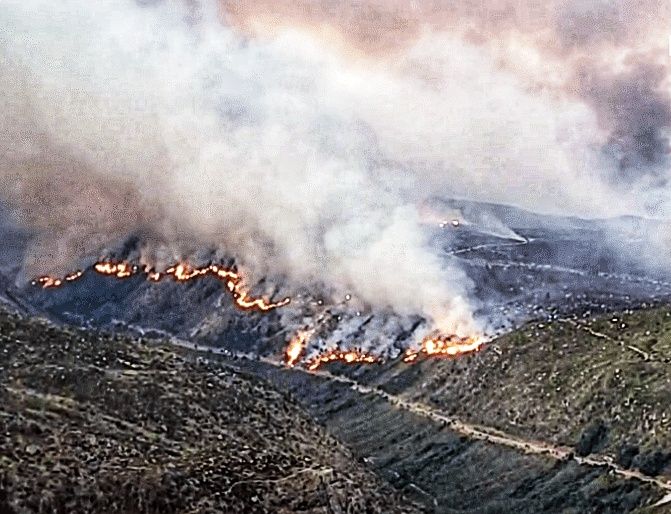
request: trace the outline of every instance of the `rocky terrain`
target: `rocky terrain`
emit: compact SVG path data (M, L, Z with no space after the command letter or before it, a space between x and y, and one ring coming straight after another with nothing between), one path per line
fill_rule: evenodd
M293 404L257 378L234 372L231 368L176 352L173 348L102 333L57 327L0 310L0 513L45 512L250 512L379 513L419 511L356 460L346 449Z

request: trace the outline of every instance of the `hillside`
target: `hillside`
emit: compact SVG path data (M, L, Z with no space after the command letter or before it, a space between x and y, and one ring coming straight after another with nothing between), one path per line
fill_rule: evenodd
M478 354L455 360L428 360L411 369L399 363L376 376L370 373L364 381L384 384L385 390L403 393L404 397L425 402L456 418L502 430L509 433L573 447L578 454L586 455L595 452L607 455L622 466L639 469L648 475L671 474L671 317L668 308L628 312L596 318L570 318L532 323L489 344Z
M238 374L229 368L179 354L169 347L149 344L119 336L58 327L0 311L0 512L246 512L416 512L415 508L354 459L347 450L308 418L304 412L257 378Z
M439 506L439 512L630 512L660 504L650 512L667 512L671 507L671 377L671 311L667 307L600 316L569 317L530 323L485 345L480 352L453 359L421 359L410 366L399 359L368 366L325 365L319 373L299 372L242 360L239 365L271 380L275 385L295 394L309 411L360 456L368 459L385 478L407 493L421 491L415 499Z

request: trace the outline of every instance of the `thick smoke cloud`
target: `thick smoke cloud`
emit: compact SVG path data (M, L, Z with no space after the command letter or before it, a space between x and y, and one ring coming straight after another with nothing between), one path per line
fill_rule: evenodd
M141 233L152 259L183 255L202 245L218 247L235 256L255 275L281 274L295 284L320 282L335 294L353 293L360 301L403 314L421 314L450 331L466 333L476 328L468 298L471 286L462 271L434 250L416 207L434 194L510 203L540 211L595 216L665 212L667 200L665 184L668 119L668 65L659 61L659 18L646 18L625 1L616 10L595 2L591 10L570 2L549 2L535 12L516 2L460 2L450 7L438 2L171 2L7 0L0 14L0 81L6 106L0 141L0 176L5 198L38 233L28 271L53 272L73 259L99 253L130 233Z
M661 86L667 78L667 69L663 66L656 66L644 63L634 63L627 72L614 74L609 70L586 70L578 74L576 91L590 103L601 120L607 120L610 130L608 145L622 172L615 177L635 179L641 174L648 174L660 177L662 185L667 180L669 147L669 127L671 127L671 103L668 91Z
M671 102L671 87L669 83L668 34L671 29L671 4L663 0L609 2L601 0L555 0L541 3L510 0L446 2L440 1L413 2L380 0L334 2L305 0L291 1L221 1L227 17L244 30L256 34L274 34L283 27L300 26L320 37L379 58L396 58L429 32L452 34L471 44L485 49L499 60L500 66L513 70L529 87L547 90L587 103L593 110L615 164L614 169L620 169L632 176L657 172L659 166L668 168L669 106Z

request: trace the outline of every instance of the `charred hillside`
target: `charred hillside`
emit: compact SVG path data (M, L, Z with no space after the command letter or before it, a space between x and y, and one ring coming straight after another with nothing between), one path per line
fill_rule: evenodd
M417 340L416 329L426 328L426 321L417 316L407 320L388 310L359 304L357 298L333 297L319 284L294 284L281 277L244 276L246 288L251 296L281 303L287 297L291 298L290 304L266 311L240 309L224 281L209 273L181 283L168 276L157 282L139 266L137 272L122 278L101 274L89 265L78 280L63 283L61 287L45 288L25 282L18 292L25 303L57 320L82 326L138 330L150 336L152 330L235 352L250 352L259 355L280 355L289 340L302 328L316 329L311 344L313 350L360 345L374 353L391 354L407 347ZM582 220L538 215L510 207L458 202L437 211L444 219L456 219L458 224L436 225L433 244L443 253L445 262L455 264L462 268L474 285L472 297L488 333L504 333L533 319L553 319L573 315L605 313L666 303L671 297L671 281L666 270L632 263L632 259L613 250L614 243L639 229L651 230L657 226L646 220ZM132 240L108 257L114 262L139 264L141 260L140 241ZM189 263L195 266L216 265L236 269L236 261L204 250ZM611 223L624 226L616 238L608 228ZM631 244L630 252L645 253L639 243ZM397 287L423 287L399 283Z

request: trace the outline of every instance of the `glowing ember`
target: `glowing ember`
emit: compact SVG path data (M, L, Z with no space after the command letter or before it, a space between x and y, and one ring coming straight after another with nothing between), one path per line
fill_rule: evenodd
M244 310L253 310L266 311L281 307L290 303L290 298L286 298L278 302L271 302L262 298L251 298L245 290L242 281L242 277L237 273L231 270L215 265L211 265L200 268L196 268L185 263L181 263L166 269L165 274L173 277L176 281L183 282L207 275L212 275L225 283L228 290L232 295L238 307ZM153 280L157 281L163 277L159 276Z
M292 338L286 349L285 361L289 367L293 367L298 362L302 355L308 339L312 332L308 331L302 331Z
M185 263L180 263L167 269L165 272L167 275L171 275L177 281L186 281L208 274L210 271L210 267L200 268L195 268Z
M381 362L379 358L355 349L353 350L344 350L332 349L310 360L307 364L307 369L313 371L325 364L333 362L341 362L347 364L369 364Z
M40 285L43 289L58 287L64 282L62 280L54 277L48 276L42 276L32 281L33 285Z
M161 280L161 276L160 272L157 272L152 269L154 268L145 267L144 272L146 275L148 280L150 281L157 282Z
M109 261L107 262L99 262L94 265L94 269L97 273L108 276L113 276L119 278L127 278L136 273L137 267L123 261L117 262Z
M244 310L251 310L268 311L289 304L291 298L285 298L278 302L271 302L263 298L251 298L245 288L241 276L235 271L216 265L210 265L198 268L186 263L177 263L161 273L146 265L142 270L148 281L157 282L168 276L178 282L184 282L208 275L212 276L225 283L227 289L232 295L237 306ZM100 261L93 266L94 271L102 275L123 279L133 276L139 272L139 267L124 261ZM41 277L33 281L33 285L39 285L44 288L52 288L61 286L65 281L69 282L79 279L83 274L82 270L68 275L63 279L47 276Z
M83 271L77 271L72 273L65 276L65 281L70 282L74 281L82 277L83 275Z
M32 281L32 285L38 285L45 289L59 287L65 282L72 282L82 277L83 275L83 271L77 271L67 275L62 279L50 276L43 276L36 279Z
M471 337L467 337L461 338L457 336L429 335L422 342L419 350L408 349L405 354L403 361L409 363L414 362L420 355L431 356L455 356L478 351L484 342L481 338Z

